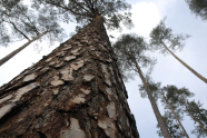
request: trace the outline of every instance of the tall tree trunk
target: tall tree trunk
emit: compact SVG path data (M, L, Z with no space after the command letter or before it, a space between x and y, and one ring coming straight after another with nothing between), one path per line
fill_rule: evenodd
M136 61L135 59L134 62L136 66L138 73L144 86L145 90L147 94L152 107L156 117L162 133L165 138L171 138L170 134L168 130L168 128L165 122L164 121L163 117L162 117L157 105L155 100L153 96L152 95L151 91L149 89L148 85L144 76L140 67Z
M0 66L4 64L4 63L8 61L12 58L17 54L27 47L28 46L33 42L39 39L47 33L49 32L47 31L44 32L35 37L34 39L30 40L23 45L17 49L13 51L6 56L4 58L0 59Z
M193 73L193 74L206 83L207 83L207 78L206 78L200 74L192 68L178 57L168 48L164 42L162 42L163 47L176 59L184 66Z
M133 115L131 113L127 103L127 93L119 72L110 44L106 31L100 18L97 18L69 40L62 44L49 55L30 68L27 69L7 84L0 88L0 137L24 137L37 138L39 137L58 138L138 138L139 137Z
M176 120L181 128L184 135L188 138L189 138L189 136L186 131L179 118L173 107L171 103L170 104L165 96L164 97L164 98L166 102L170 108L170 109L172 112Z

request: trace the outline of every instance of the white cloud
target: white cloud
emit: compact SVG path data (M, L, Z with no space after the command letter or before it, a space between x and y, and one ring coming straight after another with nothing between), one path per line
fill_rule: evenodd
M134 33L142 36L146 38L149 38L149 35L152 29L159 23L162 18L164 18L167 13L168 8L170 8L177 0L153 0L145 1L147 0L142 0L138 2L133 4L132 5L131 14L132 12L132 19L134 26L135 27L130 30L127 30L129 29L123 27L122 32L118 31L119 30L113 31L108 33L112 35L116 38L121 35L119 34L128 33Z
M158 22L159 24L160 19L162 18L159 10L155 3L151 2L139 2L132 6L132 19L135 27L132 29L133 33L136 33L145 37L148 37L151 30Z

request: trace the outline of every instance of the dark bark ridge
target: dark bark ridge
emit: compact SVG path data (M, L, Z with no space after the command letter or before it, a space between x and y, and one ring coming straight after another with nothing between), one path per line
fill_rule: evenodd
M53 138L57 137L64 138L70 137L71 138L102 138L106 137L115 138L135 138L139 137L133 115L131 113L127 103L127 93L116 64L107 34L102 21L99 19L95 19L94 21L83 29L76 35L69 40L62 44L50 54L33 66L27 69L7 84L0 88L0 137L29 137L33 138L44 137Z

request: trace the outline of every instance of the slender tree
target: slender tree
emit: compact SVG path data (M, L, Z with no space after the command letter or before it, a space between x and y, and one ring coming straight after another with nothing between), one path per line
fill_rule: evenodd
M165 108L167 108L171 110L180 127L182 130L182 134L183 134L187 137L189 137L180 120L181 120L185 112L186 113L195 121L195 123L198 125L193 132L194 133L198 135L198 137L205 136L207 135L207 119L206 115L207 111L201 107L201 104L193 101L192 102L188 102L188 99L193 96L193 92L192 94L188 89L184 88L182 88L178 89L178 88L172 85L169 86L165 87L162 90L163 94L161 95L166 95L162 97L162 102L167 104L166 105Z
M127 70L133 70L138 73L139 76L143 84L143 86L148 97L160 127L163 135L166 138L170 138L170 133L169 135L168 129L162 117L157 105L156 101L151 92L147 82L146 78L143 73L141 69L141 66L146 66L150 64L151 60L147 57L144 54L147 49L147 45L143 38L130 35L124 35L114 44L114 48L115 50L119 61L122 66L121 68Z
M164 106L164 113L165 111L163 118L165 119L165 123L167 124L169 132L171 137L175 138L180 137L189 137L181 121L182 121L183 117L187 114L194 120L197 125L194 131L192 132L198 135L198 137L206 136L207 134L207 120L206 116L207 110L206 110L202 108L200 103L199 102L197 103L193 101L189 102L187 101L194 95L188 89L184 88L177 88L177 87L173 85L169 85L165 87L161 88L159 83L155 83L151 81L148 81L148 85L150 90L151 91L154 98L154 99L159 100L159 98ZM140 89L142 96L145 96L143 92L145 86L141 86ZM163 136L162 132L158 129L158 135ZM156 126L160 129L159 124Z
M186 0L186 1L188 4L191 11L198 16L199 16L203 19L206 20L207 18L207 1L205 0Z
M184 66L196 76L201 80L207 83L207 78L206 78L200 74L187 64L181 59L176 55L174 53L171 49L175 50L178 49L182 48L183 46L182 41L186 38L182 35L175 35L172 33L172 29L169 28L165 26L164 21L161 21L159 25L153 29L150 36L151 36L151 45L154 46L155 46L155 48L163 51L164 52L168 51L167 52L169 53Z
M8 45L12 42L18 40L22 40L26 39L28 41L17 49L13 51L6 56L0 60L0 66L2 65L12 58L28 46L33 42L40 39L44 36L46 35L49 37L53 37L49 39L54 41L58 39L54 39L56 38L60 38L59 36L61 29L57 23L58 22L53 19L56 16L52 13L49 13L43 9L39 9L39 13L36 12L30 8L18 1L16 1L16 2L12 0L10 1L1 2L0 5L1 8L0 13L1 17L0 22L0 27L1 31L0 36L0 44L3 45ZM44 12L44 14L41 13Z
M192 102L187 102L186 107L186 111L189 116L194 120L197 125L195 130L193 132L197 134L199 138L200 137L203 136L203 137L207 136L207 110L203 108L202 107L200 103L199 102L191 101Z
M88 137L103 138L107 137L114 138L127 138L125 137L135 138L139 137L134 118L131 114L127 102L127 93L120 75L112 49L105 28L103 24L106 20L99 14L91 19L90 23L69 40L64 43L43 59L32 67L26 70L13 80L7 84L0 88L0 95L1 99L0 104L0 137L59 137L64 138L68 137L75 138L84 138ZM100 5L96 5L96 1L90 1L94 8L101 11L108 6L102 1L98 1ZM82 6L87 3L79 3L77 11L81 11ZM110 4L115 4L122 1L114 1ZM118 9L115 9L114 12L118 12ZM118 8L113 6L113 8Z
M189 138L189 136L182 123L181 120L182 109L180 109L181 106L186 103L186 99L192 96L192 94L188 89L184 88L179 89L176 87L172 85L165 87L161 90L162 92L162 102L165 104L165 108L168 108L174 116L175 119L180 127L182 131L182 133L185 137Z
M183 109L181 110L179 102L182 101L181 103L185 103L183 96L186 96L186 98L190 96L187 90L188 89L181 88L183 89L179 89L172 85L162 88L161 89L160 83L154 83L153 81L149 80L148 81L148 86L152 94L152 95L156 101L161 100L164 106L164 113L163 117L168 127L169 132L171 137L189 137L184 127L181 122L182 118L182 113ZM146 95L145 96L143 92L144 90L144 86L141 86L140 89L141 94L145 97ZM158 134L161 136L163 136L161 129L160 131L159 129ZM159 123L157 126L160 129ZM174 102L172 105L171 102L174 101ZM179 98L180 97L182 98ZM181 101L178 101L179 100Z

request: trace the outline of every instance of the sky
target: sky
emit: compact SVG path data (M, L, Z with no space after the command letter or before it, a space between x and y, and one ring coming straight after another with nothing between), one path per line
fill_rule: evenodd
M142 36L147 40L149 40L149 35L152 29L166 16L166 25L172 28L175 33L182 33L192 36L185 41L185 46L182 51L177 51L176 54L193 68L207 78L207 66L206 62L207 58L207 37L207 21L204 21L192 14L184 0L125 0L132 4L132 19L134 24L134 28L130 30L123 29L122 32L116 31L108 33L116 37L123 33L135 33ZM204 108L207 109L207 85L196 77L184 67L170 55L164 55L158 52L150 53L151 56L157 59L157 63L152 71L151 77L156 82L161 82L162 86L171 85L176 85L178 88L185 87L196 95L192 99L198 100L202 103ZM128 92L129 98L128 100L131 110L135 117L139 133L141 138L158 138L157 130L156 126L157 122L148 99L140 97L138 85L141 84L138 74L133 79L125 83ZM37 43L27 48L4 65L0 67L0 86L7 82L24 70L40 60L44 54L45 56L58 46L58 42L53 46L49 46L48 41L41 43L42 44ZM6 55L11 51L19 47L22 43L18 42L7 48L3 47L0 47L0 59ZM193 128L193 121L186 117L183 122L184 126L189 134L191 138L197 138L191 132ZM74 27L69 27L65 25L68 35L73 31ZM159 104L162 113L164 111Z

